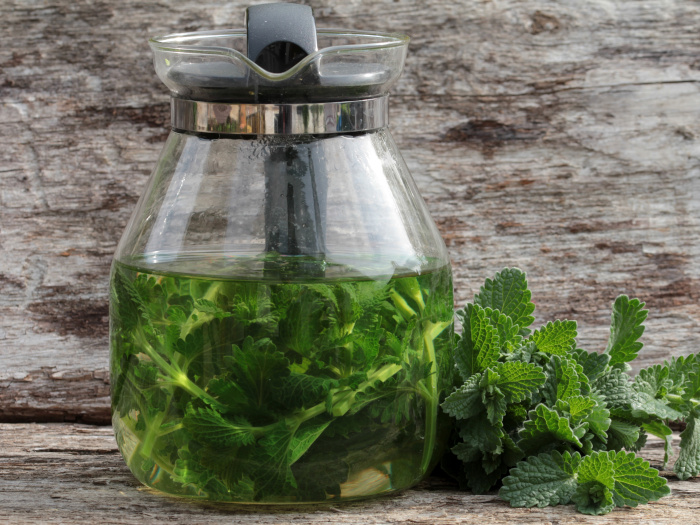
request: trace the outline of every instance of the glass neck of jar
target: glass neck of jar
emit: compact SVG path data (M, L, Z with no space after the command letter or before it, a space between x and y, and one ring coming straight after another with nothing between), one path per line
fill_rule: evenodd
M388 94L380 97L340 102L279 104L233 103L209 102L171 97L171 123L174 130L187 132L232 135L252 134L261 135L334 134L369 131L388 127Z

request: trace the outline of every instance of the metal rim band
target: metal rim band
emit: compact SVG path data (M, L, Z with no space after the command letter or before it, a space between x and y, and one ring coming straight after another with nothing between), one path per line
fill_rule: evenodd
M388 126L388 95L380 97L355 101L300 104L239 104L206 102L175 98L171 98L171 120L173 129L200 133L281 135L290 134L334 134L378 129Z

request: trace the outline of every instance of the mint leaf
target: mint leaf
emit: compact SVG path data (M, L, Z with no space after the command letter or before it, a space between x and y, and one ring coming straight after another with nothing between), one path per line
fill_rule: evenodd
M527 336L531 332L527 328L534 320L531 314L535 311L535 305L530 301L531 293L527 286L526 274L517 268L506 268L495 275L493 279L487 279L479 294L474 296L474 303L484 308L492 308L511 318L514 324L520 327L520 335Z
M614 302L611 323L611 334L605 352L610 355L610 365L614 366L631 361L636 357L643 344L637 341L644 332L643 323L649 311L643 309L646 304L636 299L630 299L625 295L621 295Z
M680 454L674 466L674 471L680 480L684 480L690 477L700 475L700 427L698 424L697 417L694 413L687 421L685 430L681 433Z
M534 332L530 337L539 351L549 354L560 355L564 355L575 349L575 339L577 336L577 323L574 321L556 321L548 323Z
M503 479L503 486L499 492L499 496L508 502L514 507L542 507L568 503L575 491L577 486L576 475L581 458L577 452L572 455L568 452L561 454L556 451L529 457L526 461L519 462L515 468L511 469L508 476Z
M480 372L493 365L500 356L500 343L497 329L492 325L483 308L474 304L468 304L466 310L458 313L462 318L463 332L454 351L455 362L462 377L466 381L472 374Z

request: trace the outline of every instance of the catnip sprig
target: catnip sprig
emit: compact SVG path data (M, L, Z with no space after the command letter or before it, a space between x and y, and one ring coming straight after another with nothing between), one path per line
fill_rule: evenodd
M627 373L642 347L643 323L648 313L643 302L622 295L614 302L609 342L602 353L588 352L576 346L577 328L575 321L552 321L531 332L534 308L523 271L506 268L485 283L473 301L458 313L464 329L453 350L456 366L463 383L441 404L444 411L455 419L455 431L450 453L443 460L444 468L477 494L500 485L500 496L514 506L541 506L575 503L580 512L603 515L617 506L644 504L670 493L665 480L648 463L634 455L644 444L649 433L665 440L666 462L671 454L671 421L686 421L686 429L681 435L681 451L673 469L681 480L700 473L700 359L695 355L677 358L642 370L634 379Z

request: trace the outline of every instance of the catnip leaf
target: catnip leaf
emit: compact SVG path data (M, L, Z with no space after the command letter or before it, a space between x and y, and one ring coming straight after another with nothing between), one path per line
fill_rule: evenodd
M529 363L515 362L496 363L495 370L499 376L498 387L505 396L507 403L518 403L528 398L544 384L546 377L541 367Z
M637 442L640 436L640 426L631 422L626 421L612 417L608 432L608 437L607 446L609 450L619 450L623 448L630 450L634 450Z
M564 355L575 349L575 339L577 336L577 323L574 321L557 321L547 323L547 324L533 332L530 338L536 345L538 351L555 355Z
M642 428L648 433L658 437L664 440L664 448L665 452L664 459L664 467L672 453L672 439L673 431L665 424L659 421L651 421L642 425Z
M482 394L482 398L486 409L487 418L491 424L498 427L502 426L504 417L506 413L507 404L505 398L501 392L497 390L487 395Z
M251 411L263 405L269 396L273 386L274 382L289 375L289 361L282 352L276 350L275 345L268 339L261 339L256 341L248 335L241 346L233 345L233 357L224 357L224 362L239 385L253 403L250 407Z
M499 492L499 496L510 503L514 507L542 507L568 503L576 489L576 474L581 458L578 453L571 454L567 452L561 454L556 451L528 457L527 460L519 462L515 468L511 469L508 476L503 479L503 486Z
M449 415L459 420L465 420L470 418L483 411L484 411L484 406L481 400L481 389L479 384L481 379L481 374L474 374L459 388L447 397L440 407Z
M638 383L634 383L632 388L636 391L630 405L632 416L647 419L650 417L655 417L667 420L679 420L683 418L683 414L669 406L668 402L662 399L657 399L652 393L643 390L645 385Z
M610 427L612 421L610 417L610 412L606 407L596 403L596 405L592 410L585 420L588 424L589 430L599 438L603 443L607 443L608 436L607 432Z
M465 310L461 313L463 328L463 333L454 351L455 362L462 377L465 381L473 374L480 372L493 365L498 359L500 355L500 343L497 330L486 316L485 310L476 304L468 304Z
M698 425L697 415L694 413L687 420L685 429L680 435L681 439L679 456L674 466L674 471L680 480L684 480L700 474L700 425Z
M511 318L514 324L520 327L520 335L526 337L531 332L527 328L535 320L531 314L535 311L535 305L530 301L531 293L527 286L526 274L517 268L506 268L495 275L493 279L487 279L480 289L480 293L474 296L474 303L484 308L492 308Z
M582 368L590 383L602 376L605 372L610 360L610 355L604 353L588 352L582 349L576 349L569 354Z
M309 421L301 425L294 434L289 446L289 464L291 465L301 458L329 425L331 420L317 422Z
M615 484L613 462L607 453L594 453L583 458L580 464L578 474L578 485L572 499L579 511L586 514L597 515L608 514L615 506L613 495Z
M462 440L464 445L478 450L483 454L500 454L503 450L502 443L502 439L504 435L502 429L491 424L487 419L485 414L481 414L476 417L470 418L469 420L458 425L459 435ZM467 451L463 447L462 451Z
M636 397L636 393L632 388L632 383L630 377L621 370L616 368L610 370L596 379L591 385L592 391L603 397L608 407L615 408L624 408L629 407Z
M558 412L569 417L572 423L576 423L588 417L592 412L596 404L595 400L586 396L574 396L566 399L566 401L561 399L557 400L555 406Z
M582 380L586 379L584 375L581 366L574 361L557 355L553 355L545 367L546 379L542 393L546 401L549 406L554 406L557 400L567 400L568 398L581 395Z
M498 329L499 341L503 350L508 351L520 345L523 339L521 335L519 335L520 327L514 323L512 319L499 311L488 308L484 308L487 318L490 320L492 325Z
M183 418L183 425L196 439L206 443L228 447L247 445L254 442L256 428L243 418L236 418L232 420L224 419L220 413L208 407L196 409L190 407Z
M299 408L313 406L325 400L331 390L339 387L339 382L335 379L321 376L295 373L291 373L287 376L279 377L271 387L271 395L274 399L276 403L283 407Z
M635 507L639 504L657 500L661 497L670 493L666 479L659 475L658 470L650 467L648 462L641 458L636 457L634 453L608 451L607 454L613 463L615 481L613 495L615 505L619 507L625 505Z
M268 494L280 494L290 489L298 487L290 466L290 446L294 437L294 433L287 426L284 421L280 421L276 426L257 442L258 449L254 458L255 466L252 474L255 484L255 499L259 501L264 500Z
M628 362L636 358L639 351L644 345L638 341L644 331L643 323L647 316L648 311L644 309L645 304L637 299L630 299L625 295L621 295L614 301L611 323L611 334L605 352L611 356L610 365L613 366Z
M560 442L570 443L580 448L582 444L579 437L575 433L571 426L569 419L561 416L555 411L542 404L541 404L529 413L529 420L525 421L523 428L519 433L520 440L518 442L518 446L527 454L531 454L539 450L553 448Z

